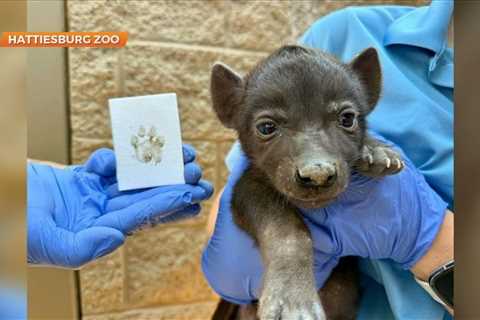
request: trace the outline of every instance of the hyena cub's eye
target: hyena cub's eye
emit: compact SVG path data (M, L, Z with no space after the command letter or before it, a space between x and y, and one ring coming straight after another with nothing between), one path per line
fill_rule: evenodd
M263 120L259 122L258 122L256 126L257 134L263 138L267 138L271 137L275 134L277 130L277 126L276 125L273 121L269 120Z
M354 111L350 110L346 110L342 112L341 112L338 117L338 124L343 128L350 131L354 130L357 126L357 115Z

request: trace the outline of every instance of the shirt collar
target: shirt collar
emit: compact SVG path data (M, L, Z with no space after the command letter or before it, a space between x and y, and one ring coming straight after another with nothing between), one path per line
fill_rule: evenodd
M437 85L449 88L453 88L453 51L447 47L446 39L448 27L453 10L453 0L432 0L430 6L417 8L398 18L391 23L386 32L384 38L384 45L387 46L395 44L400 44L414 46L427 49L435 53L431 58L427 72L428 79L433 83Z
M431 50L436 53L440 53L446 46L446 36L451 15L453 11L453 0L432 0L430 6L417 8L398 18L389 26L384 37L384 45L387 46L394 44L402 44L415 46Z

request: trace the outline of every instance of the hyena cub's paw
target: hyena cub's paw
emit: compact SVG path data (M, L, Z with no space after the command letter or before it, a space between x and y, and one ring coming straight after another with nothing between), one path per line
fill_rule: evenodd
M361 159L357 161L356 169L363 175L371 177L382 177L382 176L395 174L401 171L404 167L404 163L399 153L394 150L390 147L386 145L376 144L378 145L365 145L362 150Z
M312 292L311 294L307 294L300 288L300 291L293 290L294 292L285 288L276 291L275 288L265 288L259 303L258 316L260 320L278 320L282 319L295 320L326 320L326 315L316 292Z

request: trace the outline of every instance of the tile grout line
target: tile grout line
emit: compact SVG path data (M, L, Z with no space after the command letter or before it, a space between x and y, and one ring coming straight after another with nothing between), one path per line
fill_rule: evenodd
M124 61L124 48L120 48L117 54L116 74L115 75L117 94L119 96L124 96L125 94L125 76L123 67Z
M212 304L218 302L215 300L200 300L196 301L179 303L172 303L156 305L151 305L139 306L131 308L121 309L115 309L108 311L91 313L84 315L89 317L106 315L119 314L138 311L143 310L157 310L166 308L177 307L182 307L191 305Z
M122 305L128 305L129 296L128 287L128 278L127 255L127 249L126 251L127 242L121 247L120 255L121 257L122 281L122 288L123 286L122 295ZM117 96L123 96L125 91L124 82L123 57L123 53L124 49L122 48L117 52L116 59L117 59L115 67L115 83Z
M224 3L224 7L225 13L224 11L223 16L224 22L223 20L224 32L225 39L224 42L224 47L231 47L232 44L231 37L229 37L230 23L230 16L233 9L233 5L231 1L225 1Z
M133 46L145 46L158 47L171 49L198 50L212 52L220 52L228 54L247 55L245 56L263 57L269 53L266 51L246 49L231 48L208 45L190 44L170 42L159 41L149 40L132 40L126 45Z
M235 137L222 139L208 138L201 138L183 137L182 135L182 141L203 142L211 142L232 143L237 140ZM75 140L82 141L89 141L96 142L100 143L106 141L111 141L113 137L105 137L97 138L87 137L83 137L79 136L81 137L75 137Z
M289 42L292 42L294 38L295 28L294 29L294 24L293 11L291 6L292 4L290 0L288 3L287 12L288 16L289 32Z
M126 242L121 248L121 253L120 251L121 256L122 270L122 284L123 288L122 293L122 305L126 306L127 305L128 305L129 296L128 292L127 269L127 264L126 251L125 247L127 244Z

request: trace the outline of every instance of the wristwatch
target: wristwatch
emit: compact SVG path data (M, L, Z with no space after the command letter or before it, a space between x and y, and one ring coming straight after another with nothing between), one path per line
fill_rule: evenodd
M454 261L450 261L432 272L427 281L420 280L416 278L415 279L420 286L430 294L432 298L444 306L447 306L453 309L453 292L454 270Z

